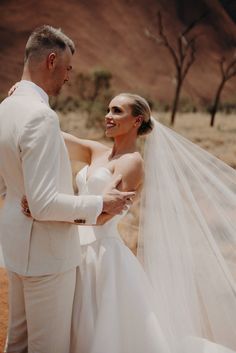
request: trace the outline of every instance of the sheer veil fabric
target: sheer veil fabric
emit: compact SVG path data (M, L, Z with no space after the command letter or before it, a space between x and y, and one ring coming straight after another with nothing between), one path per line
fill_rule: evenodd
M197 352L228 352L228 348L236 351L236 171L218 159L165 126L155 121L153 132L147 137L145 148L145 179L141 202L141 212L139 233L138 256L154 288L155 294L155 310L162 328L171 346L171 351L176 353L176 347L180 346L180 351Z

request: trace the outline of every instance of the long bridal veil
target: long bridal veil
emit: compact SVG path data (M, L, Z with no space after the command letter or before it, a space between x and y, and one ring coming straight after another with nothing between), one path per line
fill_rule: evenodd
M185 346L188 353L203 352L228 352L227 347L236 351L236 171L208 153L165 126L155 122L154 130L147 138L145 150L145 181L142 196L138 252L138 256L155 290L155 308L162 327L172 346L172 351L176 352L177 345Z

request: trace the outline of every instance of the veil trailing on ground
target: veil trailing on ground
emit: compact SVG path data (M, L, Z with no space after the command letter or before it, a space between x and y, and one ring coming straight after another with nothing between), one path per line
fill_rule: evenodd
M153 131L147 138L145 150L145 179L141 203L141 211L138 252L138 256L155 290L155 297L156 311L162 327L173 348L178 344L184 345L189 353L210 352L228 352L224 346L236 351L236 171L218 159L165 126L156 122ZM211 348L204 348L209 343ZM208 340L217 344L212 344Z

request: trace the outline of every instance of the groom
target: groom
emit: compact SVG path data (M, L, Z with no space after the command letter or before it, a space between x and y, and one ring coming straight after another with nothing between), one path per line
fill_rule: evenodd
M69 80L74 44L62 31L48 26L42 26L32 33L27 43L25 51L25 62L22 80L12 95L3 101L0 107L0 196L6 192L6 197L0 220L1 240L5 264L8 271L9 281L9 326L5 352L30 353L69 353L72 308L75 286L76 267L80 264L80 247L76 224L95 224L98 216L102 211L112 215L120 213L133 193L121 193L113 188L104 196L73 196L71 168L66 148L61 134L57 115L49 106L47 97L57 95L64 83ZM24 194L27 198L32 218L25 217L21 211L21 199Z

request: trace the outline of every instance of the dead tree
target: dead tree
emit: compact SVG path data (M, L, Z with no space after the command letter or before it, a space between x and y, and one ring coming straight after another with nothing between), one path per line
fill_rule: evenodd
M222 57L219 62L221 77L221 79L218 87L216 91L216 92L212 106L210 110L211 117L210 126L214 126L215 118L215 116L219 107L220 100L221 94L222 93L226 83L228 81L233 77L236 76L236 52L234 56L234 58L227 62L226 58Z
M175 79L176 83L174 97L171 112L171 125L173 125L175 121L175 118L179 102L180 96L181 91L183 83L188 73L190 68L194 62L196 58L196 41L197 37L195 36L188 40L186 36L189 32L203 16L189 25L185 30L178 35L176 39L176 43L172 44L166 34L163 24L161 12L158 12L158 36L152 34L150 31L146 30L146 35L154 40L158 45L162 45L166 47L171 57L175 67Z

